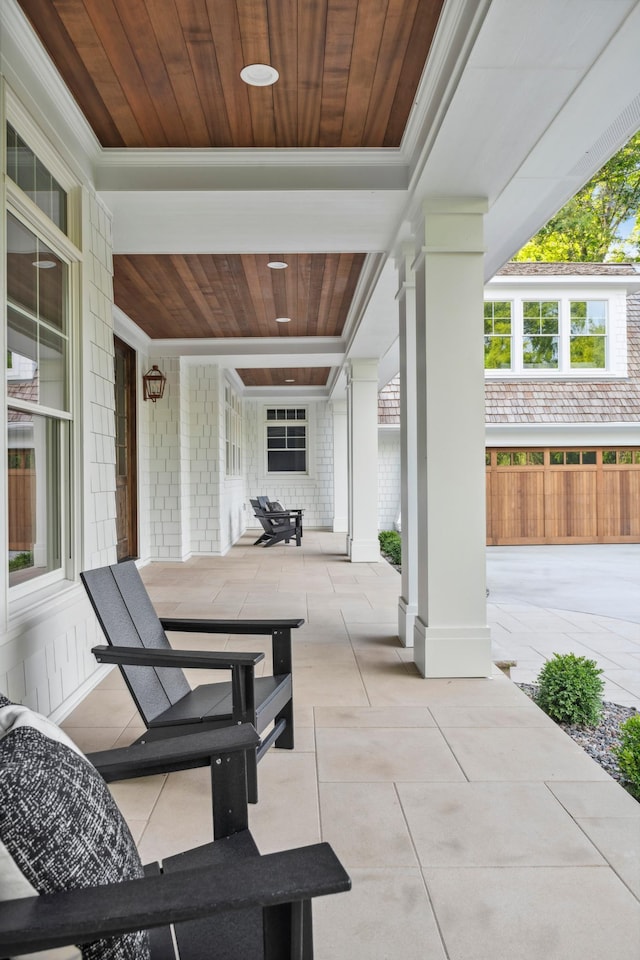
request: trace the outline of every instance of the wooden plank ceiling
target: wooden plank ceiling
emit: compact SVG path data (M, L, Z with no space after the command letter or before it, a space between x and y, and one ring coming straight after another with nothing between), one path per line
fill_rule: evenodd
M399 147L445 0L17 0L104 148L377 148ZM363 254L272 256L290 262L287 271L269 271L266 256L176 255L115 256L115 303L152 338L340 336L364 258ZM241 68L252 63L269 63L281 74L274 86L248 87L240 78ZM291 324L275 324L275 316L290 316ZM266 371L264 383L277 374Z
M147 0L18 0L103 146L113 147L397 147L400 143L444 0ZM273 87L247 87L240 79L241 68L250 63L271 63L281 77Z
M237 368L236 371L246 387L262 387L266 386L288 388L302 386L325 386L331 369L327 367L306 367L304 368L272 368L266 369Z
M114 294L117 305L152 339L186 338L291 337L341 336L364 258L363 254L275 254L263 255L114 255ZM285 269L271 269L266 264L271 261L287 262ZM290 323L275 322L277 317L289 317Z

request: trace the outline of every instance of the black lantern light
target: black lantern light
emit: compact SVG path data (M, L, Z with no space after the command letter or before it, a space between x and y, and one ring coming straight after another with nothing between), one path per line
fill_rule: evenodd
M167 377L159 370L158 365L153 365L151 369L143 376L143 396L145 401L150 400L155 403L159 399L163 397Z

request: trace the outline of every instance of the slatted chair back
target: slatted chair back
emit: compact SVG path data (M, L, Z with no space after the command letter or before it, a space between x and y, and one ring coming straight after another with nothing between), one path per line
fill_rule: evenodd
M106 639L110 645L147 648L170 649L170 644L160 623L133 560L118 564L82 572L81 578ZM119 665L120 670L147 727L157 717L187 694L191 688L180 668L172 667L154 668L146 666Z

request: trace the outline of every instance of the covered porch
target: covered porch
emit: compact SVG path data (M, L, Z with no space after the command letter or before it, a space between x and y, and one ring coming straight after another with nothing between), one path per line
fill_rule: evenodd
M307 622L294 639L295 751L270 751L259 766L260 803L250 808L250 827L263 853L328 839L354 880L351 893L318 901L314 909L316 959L490 960L597 960L605 956L635 960L640 940L640 806L498 670L487 679L424 679L397 634L398 573L385 562L349 564L342 534L306 530L302 547L254 548L253 538L245 534L224 558L204 557L148 565L141 571L159 612L168 616L225 617L302 616ZM113 790L146 860L211 840L209 779L205 769L116 785ZM65 729L84 749L95 750L129 742L143 731L130 697L114 668L63 721ZM489 616L504 655L510 633L540 630L553 615L537 607L519 612L489 603ZM221 648L262 649L258 638L219 637ZM576 641L600 627L597 618L575 616ZM631 638L631 625L620 622L621 635ZM191 634L182 643L193 648L198 640Z

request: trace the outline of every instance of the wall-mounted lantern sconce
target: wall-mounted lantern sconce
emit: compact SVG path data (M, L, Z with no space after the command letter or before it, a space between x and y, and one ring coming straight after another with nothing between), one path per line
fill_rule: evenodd
M143 397L145 401L150 400L155 403L159 399L163 397L167 377L159 370L158 366L154 365L143 377Z

